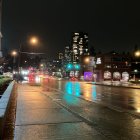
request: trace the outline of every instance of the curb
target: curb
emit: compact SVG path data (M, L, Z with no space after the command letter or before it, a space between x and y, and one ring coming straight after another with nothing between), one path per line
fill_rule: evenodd
M3 94L0 100L0 139L2 137L4 125L6 117L7 111L9 107L9 103L11 96L11 95L14 85L14 83L16 82L12 81L7 88Z
M110 85L102 84L94 83L96 84L92 83L87 83L89 84L96 85L105 86L112 87L116 87L129 88L136 89L140 89L140 87L136 87L128 86L124 86L118 85L120 86Z

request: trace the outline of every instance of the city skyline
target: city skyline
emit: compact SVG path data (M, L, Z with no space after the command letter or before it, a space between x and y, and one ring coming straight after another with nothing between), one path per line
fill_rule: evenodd
M43 0L39 3L35 1L22 1L14 0L11 2L6 0L3 2L2 27L3 36L2 43L2 47L4 51L14 49L18 49L20 43L26 44L28 37L32 35L37 35L40 39L41 44L37 49L42 52L44 52L47 54L48 58L52 58L52 53L57 55L53 56L53 57L57 57L59 52L64 51L65 46L72 46L71 42L71 38L72 32L76 32L81 31L88 33L89 39L89 47L94 46L97 52L99 51L108 52L113 50L122 52L123 51L133 51L135 44L140 45L140 28L139 26L140 20L138 8L138 4L133 2L117 1L117 2L109 0L107 1L100 0L100 1L94 0L96 1L89 0L85 2L82 0L73 1L73 0L65 2L66 1L62 0L56 2L48 0L47 1Z

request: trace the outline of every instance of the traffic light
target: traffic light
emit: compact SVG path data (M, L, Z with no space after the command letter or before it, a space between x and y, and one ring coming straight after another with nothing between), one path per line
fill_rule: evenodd
M79 70L80 68L80 64L75 64L69 63L69 65L68 63L66 67L67 69L68 70Z
M73 68L73 65L69 63L67 66L67 69L70 70Z
M80 69L80 65L78 64L76 64L75 67L76 70L79 70Z

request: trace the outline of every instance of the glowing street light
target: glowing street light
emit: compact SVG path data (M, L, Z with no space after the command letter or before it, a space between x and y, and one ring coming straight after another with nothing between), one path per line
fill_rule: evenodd
M140 57L140 51L136 51L135 54L136 57Z
M37 37L33 37L30 39L30 43L33 45L39 44L38 43L38 38Z
M12 56L16 56L17 54L17 52L16 51L12 51Z
M28 54L28 52L23 52L21 51L22 47L21 43L19 49L19 53L18 66L18 79L20 76L21 72L20 65L21 53L25 53ZM37 45L38 43L39 42L37 37L32 37L29 39L29 43L32 45ZM26 60L25 64L27 62Z
M16 51L12 51L11 55L13 56L13 73L14 71L15 59L16 55L17 57L17 52Z
M40 63L40 67L43 67L45 65L41 64Z
M16 51L12 51L11 55L13 56L13 63L15 63L15 57L17 56L17 52Z
M140 63L140 59L139 61L140 55L140 50L136 50L134 53L134 55L135 59L134 57L135 62L134 62L136 65L136 68L140 66L136 64L139 64ZM133 72L134 73L133 78L135 82L138 77L137 76L137 75L139 72L139 67L138 69L134 69Z
M86 59L85 57L85 63L89 63L90 60L88 56Z

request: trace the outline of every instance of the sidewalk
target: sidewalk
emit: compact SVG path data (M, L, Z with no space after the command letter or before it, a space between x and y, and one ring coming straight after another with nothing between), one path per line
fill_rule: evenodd
M92 83L98 85L109 86L120 87L131 88L140 89L140 84L134 84L129 82L125 82L113 81L104 81L102 82L98 82L94 83L94 82Z
M85 123L82 119L75 116L70 112L69 112L61 106L48 97L47 95L43 94L43 92L40 86L30 86L27 84L19 84L18 87L17 109L16 111L15 134L14 140L18 140L67 140L71 140L75 139L76 140L103 140L107 139L103 136L93 128ZM52 93L49 90L50 94Z

